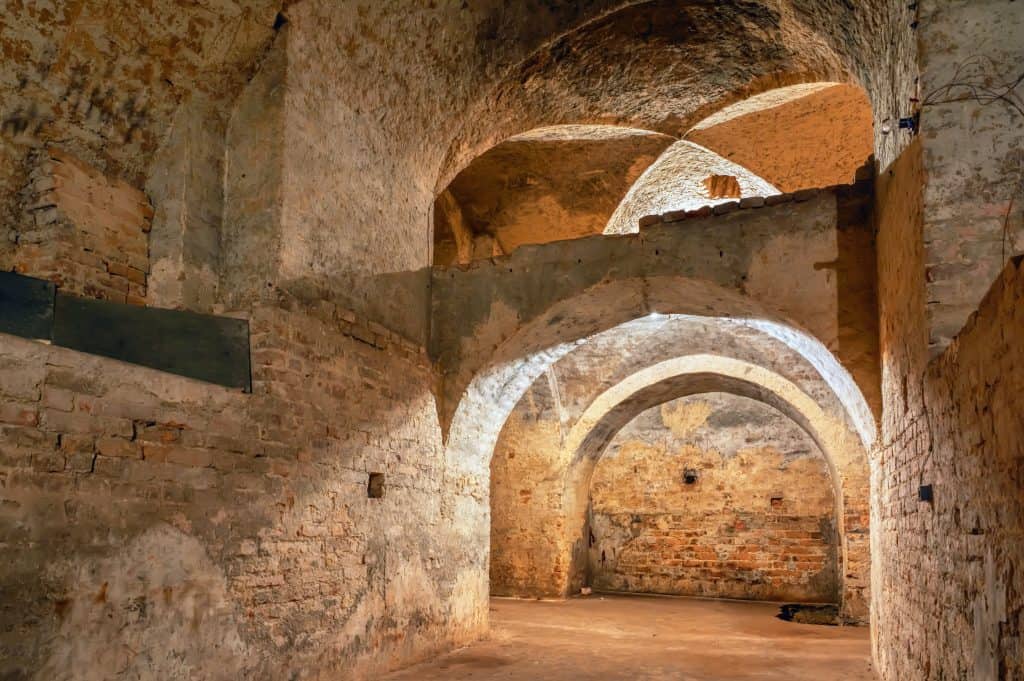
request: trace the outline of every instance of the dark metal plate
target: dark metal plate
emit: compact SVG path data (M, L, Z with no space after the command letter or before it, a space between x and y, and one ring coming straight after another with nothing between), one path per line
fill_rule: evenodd
M53 328L53 342L58 345L80 351L104 356L250 392L251 388L248 321L175 310L141 307L57 294Z
M35 339L50 339L52 334L55 287L51 282L10 272L0 272L0 332Z

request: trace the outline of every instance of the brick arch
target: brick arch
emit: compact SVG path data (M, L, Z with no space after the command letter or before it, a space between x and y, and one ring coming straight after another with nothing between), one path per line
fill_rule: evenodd
M866 443L874 439L874 422L866 401L847 371L819 340L765 305L710 282L679 277L654 277L647 279L625 279L594 286L580 294L557 303L527 323L521 325L513 313L508 320L493 319L479 331L482 338L504 338L489 356L459 365L445 380L441 419L445 435L445 477L454 495L443 511L482 566L488 564L490 540L489 480L491 459L505 422L530 385L557 361L573 353L585 352L589 342L602 333L627 337L634 323L688 315L720 319L724 323L739 325L782 344L808 364L840 403L851 433L859 433ZM510 336L500 330L510 323Z
M606 447L620 430L642 412L654 406L682 397L712 392L722 392L750 398L775 408L800 426L818 446L825 458L833 487L834 513L839 533L842 614L851 620L865 621L867 613L863 606L869 601L864 587L870 580L866 571L870 563L866 541L848 541L848 529L862 530L860 519L867 511L868 502L865 484L869 477L867 449L848 425L843 415L821 405L793 382L770 369L725 355L699 354L666 359L640 370L597 396L571 427L563 446L569 469L565 477L564 520L569 526L567 534L571 539L582 535L593 473ZM578 562L584 558L570 545L566 545L567 562ZM570 582L565 585L565 594L575 592L580 585ZM581 572L577 565L568 570L570 579Z
M655 316L684 315L730 319L771 336L799 353L812 365L843 403L866 447L874 440L876 428L870 408L850 374L820 340L768 305L712 282L678 276L621 279L602 283L550 305L547 310L523 324L519 312L497 317L493 313L478 331L482 339L500 338L492 352L454 358L440 356L441 366L449 365L442 392L440 419L448 449L460 446L464 428L482 417L481 408L489 412L499 406L502 423L530 383L545 369L591 337L639 319Z
M642 0L620 3L547 37L535 50L504 70L467 108L436 173L435 196L473 159L512 136L539 127L564 124L613 124L643 128L679 137L700 121L724 107L775 88L824 81L862 85L871 97L876 120L891 118L892 71L880 62L873 32L879 29L863 19L869 14L883 15L885 5L859 8L855 17L847 3L826 2L809 9L800 3L702 3L689 0ZM881 151L889 141L880 136L876 140L876 151ZM725 73L716 66L725 62L735 66ZM894 152L886 150L878 156L888 159ZM643 55L632 59L619 55L624 54Z

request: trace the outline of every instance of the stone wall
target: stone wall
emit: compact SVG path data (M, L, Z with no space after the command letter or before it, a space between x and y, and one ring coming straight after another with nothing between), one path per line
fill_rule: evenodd
M1019 340L1024 332L1024 276L1019 258L1008 264L962 332L942 354L928 365L928 324L925 308L925 252L921 236L926 205L921 196L922 147L915 143L880 181L880 290L885 411L882 434L873 469L873 636L877 663L883 679L1013 679L1024 675L1022 637L1024 630L1024 540L1021 395L1024 361Z
M679 399L642 413L616 435L595 468L591 485L589 583L597 590L640 592L710 597L823 602L838 602L837 530L834 515L833 489L825 459L817 446L799 426L766 404L720 392Z
M564 478L566 463L551 444L561 440L562 424L557 408L557 381L550 376L531 387L521 407L513 411L506 422L491 462L490 481L490 550L489 577L491 594L499 596L524 597L565 597L562 587L570 570L571 557L565 549L565 535L569 532L564 514Z
M429 368L423 356L379 335L380 348L338 332L349 312L306 308L285 300L251 313L254 391L251 395L8 336L0 337L0 511L5 559L0 614L0 676L7 678L100 679L112 672L143 679L321 678L332 673L354 679L471 641L482 633L487 618L481 547L468 547L456 539L460 521L442 515L458 497L446 487ZM368 499L368 473L385 474L385 498Z
M1005 0L926 0L920 3L919 17L921 128L924 167L927 177L924 199L924 229L929 343L934 355L941 352L960 330L1011 256L1024 252L1024 126L1024 85L1021 65L1024 60L1024 4Z

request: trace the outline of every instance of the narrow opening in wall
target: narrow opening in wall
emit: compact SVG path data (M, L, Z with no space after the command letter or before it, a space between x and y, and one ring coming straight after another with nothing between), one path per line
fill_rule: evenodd
M368 479L367 492L368 498L375 499L379 499L385 497L385 477L384 473L374 472L370 472Z

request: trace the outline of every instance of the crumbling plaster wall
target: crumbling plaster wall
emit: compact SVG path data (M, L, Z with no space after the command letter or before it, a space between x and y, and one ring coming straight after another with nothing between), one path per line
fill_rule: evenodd
M679 3L673 0L647 2L525 3L412 4L400 12L392 6L307 0L288 7L284 135L279 143L283 154L283 184L278 281L296 291L329 291L342 305L364 310L385 326L415 338L426 332L425 313L415 321L409 310L426 310L429 284L423 270L431 260L433 199L475 158L507 138L538 127L560 124L616 124L678 135L718 107L774 85L821 78L863 82L882 116L887 114L891 87L904 88L904 69L882 68L881 61L905 62L913 42L888 19L897 12L881 0L852 8L846 3ZM878 42L895 45L893 52L877 49ZM887 148L891 140L879 137L879 148Z
M919 138L878 181L879 277L884 406L882 432L873 475L873 572L875 583L872 617L875 657L883 679L922 678L1008 679L1022 675L1024 608L1022 604L1022 494L1020 418L1021 277L1019 263L1006 259L1020 249L1019 134L1024 120L1003 102L981 103L968 96L967 85L980 84L998 90L1019 75L1022 16L1019 2L931 2L920 3L921 113ZM932 501L921 499L930 487Z
M282 246L279 226L283 210L283 149L278 141L284 136L284 90L287 73L285 42L289 33L285 30L265 56L257 71L236 100L226 132L223 184L224 192L224 208L223 223L218 233L219 265L221 296L229 305L235 307L257 300L271 299L276 295L277 274Z
M433 310L431 351L445 376L443 413L450 416L470 379L502 343L557 302L569 299L601 283L642 277L677 276L715 284L761 302L804 327L838 355L877 410L878 370L872 344L854 340L875 335L873 284L859 276L875 261L868 210L842 210L860 190L846 188L779 197L774 205L736 209L737 204L719 207L720 214L707 213L681 222L667 222L648 226L635 236L592 237L521 248L506 257L474 262L469 268L436 269L433 274ZM667 215L668 220L687 217Z
M926 140L915 142L879 181L879 289L882 331L884 409L881 436L872 471L873 578L872 631L876 661L883 679L925 678L1011 679L1022 675L1024 619L1022 529L1024 521L1020 404L1024 283L1019 258L1009 263L966 326L948 348L929 364L929 324L926 308L926 243L923 237L928 207L924 177ZM931 487L932 501L920 499L923 486Z
M869 93L877 123L893 117L893 106L913 93L915 41L910 25L914 14L904 5L881 0L853 4L815 0L733 6L727 3L680 4L669 0L657 0L634 5L624 3L621 11L594 19L580 30L552 39L465 111L460 132L446 155L438 191L471 159L510 135L542 125L581 122L622 123L679 137L714 111L759 92L798 82L818 81L857 82ZM881 135L876 124L875 147L878 156L886 165L904 145L902 140Z
M19 194L28 185L35 153L52 144L105 174L146 191L155 209L153 251L154 267L149 298L158 305L208 310L214 304L216 252L203 245L215 243L219 222L223 133L232 101L272 37L279 0L220 3L213 7L172 0L122 6L86 0L75 2L30 1L7 3L0 27L0 167L0 219L9 230L27 219Z
M674 145L674 137L629 128L570 125L542 128L510 138L473 160L436 199L434 210L434 265L446 266L507 254L521 245L546 243L599 233L632 233L643 216L723 203L742 196L766 196L803 189L853 183L873 174L872 107L864 91L858 86L826 83L799 85L772 90L733 105L687 133L686 141ZM737 180L739 195L713 196L707 180L718 175Z
M728 598L824 602L839 602L838 542L832 486L826 461L815 442L792 420L763 403L730 394L710 393L671 401L641 413L614 436L594 470L590 492L588 581L595 589ZM690 471L696 480L685 480Z
M634 182L674 140L666 135L615 126L558 126L534 131L514 137L491 149L476 159L456 177L446 191L456 203L470 239L495 242L498 254L507 253L524 244L542 243L602 233L609 218ZM460 261L452 225L445 204L447 197L442 193L434 207L434 264L444 266L494 255L494 248L483 248L478 244L474 252Z
M287 664L316 675L372 673L374 664L397 664L470 639L484 628L486 543L464 525L462 510L479 507L483 477L427 471L440 447L431 376L416 348L425 339L426 283L433 195L467 162L505 137L546 123L642 121L645 110L664 128L684 128L723 102L782 81L847 75L863 80L885 117L893 64L905 63L909 48L881 0L863 4L858 15L847 2L798 2L770 8L707 3L676 22L677 3L652 3L596 26L604 33L554 40L624 2L388 4L305 0L284 7L287 23L274 39L276 2L203 4L174 1L114 5L86 0L72 3L8 2L1 27L0 215L10 226L25 218L18 191L26 182L28 153L52 142L105 174L146 192L154 209L148 300L153 304L207 310L236 293L249 304L254 331L283 353L256 359L257 380L273 397L238 395L5 337L3 456L4 531L18 548L12 572L20 589L3 599L17 625L4 640L3 664L48 678L63 674L88 678L94 659L108 660L126 676L275 676ZM264 254L301 299L217 288L211 263L223 256L217 227L229 210L220 191L235 97L263 59L271 42L287 56L281 139L280 232L289 249ZM400 513L360 514L365 472L385 459L398 470ZM689 68L698 52L712 65L744 59L737 69L670 72L663 65ZM622 89L605 78L634 50ZM675 35L635 36L638 17ZM364 550L356 524L375 548L386 540L384 578L378 551ZM327 603L334 594L368 594L356 608L339 596L340 609ZM166 556L167 570L137 565L151 555ZM409 536L441 517L441 534ZM40 575L35 567L56 555L54 571ZM690 50L695 27L702 29L700 50ZM150 428L171 442L146 443ZM341 529L321 529L319 519L338 520ZM671 75L656 92L647 86L663 74ZM361 451L369 464L346 463ZM408 525L408 508L425 509ZM534 81L520 101L525 76Z
M224 175L224 138L234 98L277 35L287 58L283 132L275 142L283 159L279 252L267 255L278 273L275 281L308 298L332 294L345 306L369 313L377 322L415 338L425 333L427 282L421 269L429 263L432 199L474 157L507 137L546 124L616 122L678 135L717 107L775 84L824 77L862 81L881 116L888 115L889 91L903 87L903 72L881 62L906 63L912 43L897 29L899 14L881 0L853 8L845 2L703 3L602 1L590 3L481 3L395 6L321 1L228 3L213 10L169 0L119 11L85 0L60 7L30 1L9 8L2 39L5 53L3 141L12 174L5 182L5 215L17 220L21 209L9 200L23 182L25 149L59 139L76 156L149 192L156 212L150 297L155 304L206 310L216 305L217 226L226 210L214 179ZM393 299L423 301L399 309Z
M1024 81L1024 4L1003 0L928 0L920 3L918 36L920 57L920 123L924 169L927 179L923 198L929 344L933 355L939 354L962 328L1004 266L1010 256L1024 252ZM1006 93L1008 101L996 99L990 95Z

